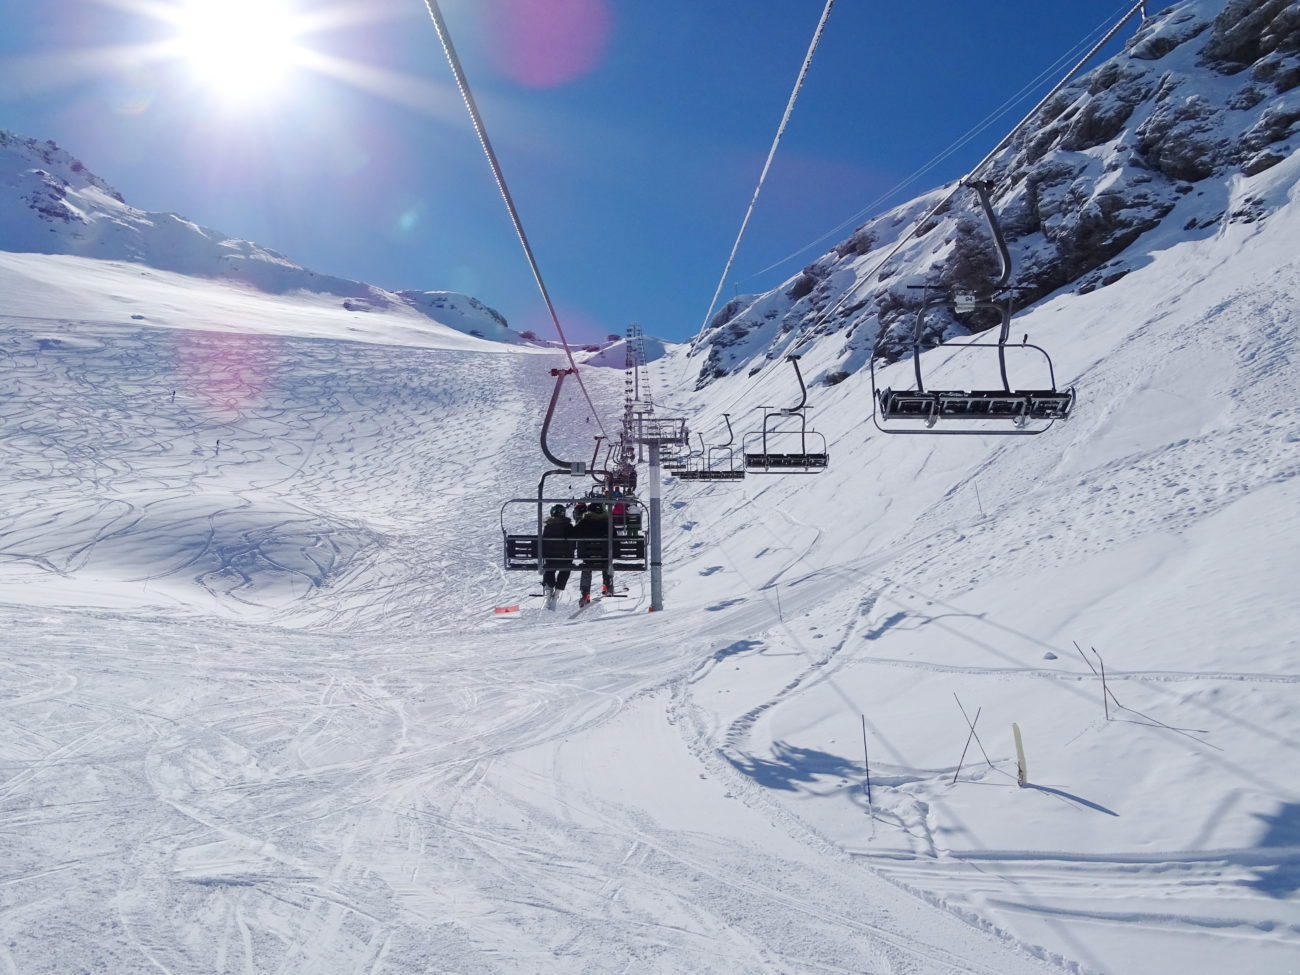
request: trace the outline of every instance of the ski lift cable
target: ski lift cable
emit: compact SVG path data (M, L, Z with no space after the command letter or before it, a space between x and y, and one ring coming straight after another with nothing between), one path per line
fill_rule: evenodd
M780 143L809 70L835 0L826 0L824 8L773 140L736 238L699 331L707 327L724 286Z
M446 23L437 0L424 0L429 12L473 125L517 234L537 285L574 374L602 434L606 433L595 405L586 387L560 322L558 314L547 288L499 162L454 46Z
M913 224L911 228L870 271L851 287L831 306L814 320L810 327L815 327L825 321L848 300L860 292L864 283L874 278L887 262L897 255L926 223L946 206L967 182L973 179L997 154L1003 150L1048 101L1069 83L1077 74L1118 32L1132 17L1143 9L1145 3L1139 0L1115 24L1064 76L965 176L954 182L951 188L935 205Z
M1039 84L1089 45L1095 35L1104 30L1126 8L1122 8L1096 27L1048 66L963 135L899 182L866 204L852 215L804 246L753 273L743 280L750 280L775 269L810 250L849 227L887 201L968 144L1018 103Z

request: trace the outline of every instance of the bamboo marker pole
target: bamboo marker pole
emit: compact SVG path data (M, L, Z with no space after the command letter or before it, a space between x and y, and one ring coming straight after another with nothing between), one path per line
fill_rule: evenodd
M1027 767L1024 752L1021 733L1017 723L1013 722L1012 727L1017 759L1017 778L1018 786L1022 788L1027 784Z

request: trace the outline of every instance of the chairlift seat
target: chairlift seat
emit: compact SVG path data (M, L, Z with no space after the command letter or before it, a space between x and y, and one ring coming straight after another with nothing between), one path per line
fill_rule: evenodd
M505 540L505 570L530 570L535 571L540 568L539 549L539 538L535 535L506 535Z
M646 567L646 538L638 536L614 536L610 538L592 538L578 539L575 554L575 568L590 569L603 569L608 566L612 571L643 571Z
M642 536L615 536L611 538L578 539L574 541L570 559L556 558L548 552L544 568L561 569L603 568L608 563L613 571L643 571L647 568L646 539ZM538 555L538 537L534 535L506 535L505 540L505 570L536 571L544 567Z
M750 470L763 470L767 469L796 470L800 469L819 470L828 467L828 455L824 453L745 453L746 468Z
M919 419L932 423L939 419L1066 419L1073 404L1074 390L1059 391L1055 390L983 390L963 391L929 390L916 391L884 389L878 395L881 418L886 420Z
M643 518L640 510L621 514L615 514L611 516L616 534L622 534L635 535L641 533Z
M744 479L745 470L719 470L705 469L703 470L691 470L679 472L676 476L680 479L687 480L720 481Z

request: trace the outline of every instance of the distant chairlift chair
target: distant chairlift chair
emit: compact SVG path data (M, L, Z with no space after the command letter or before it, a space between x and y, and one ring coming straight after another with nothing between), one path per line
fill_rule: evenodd
M746 435L743 444L745 472L756 474L819 473L828 467L828 456L824 436L808 429L805 412L808 393L798 365L801 356L792 354L787 356L793 367L801 389L801 399L793 408L775 410L765 406L762 428ZM799 423L798 429L781 429L779 420L797 416Z
M686 480L717 481L735 481L743 479L746 474L745 468L733 449L734 433L729 418L730 414L723 414L728 429L729 439L725 444L709 446L705 451L703 463L701 467L678 473L678 478Z
M1074 389L1057 390L1051 358L1043 348L1026 342L1009 346L1012 298L998 300L965 295L926 300L917 312L913 340L913 361L917 385L912 390L876 389L876 356L872 357L873 418L878 429L889 434L917 434L1032 435L1045 432L1056 419L1067 419L1075 399ZM1003 387L996 389L968 390L932 390L925 387L921 362L923 326L927 312L940 306L962 314L978 309L992 309L1001 317L997 342L952 343L930 346L931 351L941 348L953 351L972 349L996 349ZM1045 361L1050 389L1014 389L1008 375L1006 353L1008 348L1037 351ZM989 199L988 183L974 182L966 184L976 191L998 251L1003 271L989 292L994 295L1006 287L1012 271L1009 252ZM945 421L1010 420L1011 427L981 427L977 429L936 429L937 423ZM881 421L922 421L923 427L889 428Z
M702 435L696 434L700 441L699 450L689 453L685 460L685 466L673 471L674 476L681 480L702 480L707 464L707 450Z

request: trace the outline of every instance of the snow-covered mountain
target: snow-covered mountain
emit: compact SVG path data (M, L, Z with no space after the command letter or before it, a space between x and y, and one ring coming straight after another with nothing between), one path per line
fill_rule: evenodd
M1065 289L1083 294L1112 284L1149 260L1171 235L1216 233L1229 224L1256 221L1265 212L1262 202L1235 188L1293 155L1300 141L1300 8L1284 0L1197 0L1172 6L1149 18L1114 58L1072 81L977 176L991 182L994 207L1009 243L1022 307ZM881 262L951 188L941 188L869 220L848 238L769 294L735 297L717 313L692 348L701 387L720 375L752 370L817 341L834 343L838 354L814 380L835 382L862 368L876 346L888 359L910 354L915 311L923 298L909 287L931 282L956 290L977 290L996 273L996 257L972 192L959 193L874 274ZM938 311L927 318L927 340L989 326Z
M1035 437L888 437L873 426L870 377L845 367L846 335L802 320L776 335L800 299L767 296L777 315L733 347L748 356L695 389L701 357L673 347L647 369L661 410L669 403L711 444L758 429L762 408L797 397L790 368L745 369L797 339L808 376L848 373L809 391L810 418L831 459L818 475L752 473L739 483L641 482L663 492L664 611L651 613L646 573L619 573L620 593L575 614L576 573L557 613L541 608L536 576L502 569L501 505L532 496L549 461L537 439L559 353L486 341L384 311L350 312L319 292L267 294L135 263L62 254L0 252L0 969L22 975L277 972L288 974L896 972L1001 975L1286 975L1300 969L1300 599L1300 303L1300 153L1249 173L1236 165L1188 185L1158 222L1072 287L1057 286L1018 316L1079 391L1072 418ZM1160 15L1137 35L1178 79L1214 36L1245 59L1293 4L1188 1ZM548 443L560 457L584 458L621 413L622 373L584 369L598 416L568 383ZM1064 261L1046 224L1016 238L1021 267ZM874 223L876 254L939 198L939 190ZM590 479L551 477L548 490L576 499ZM1084 178L1076 204L1105 211L1104 192ZM943 256L933 231L900 257ZM901 360L881 367L886 382L912 368ZM1248 79L1208 69L1227 91Z
M575 354L579 361L587 365L622 369L626 365L628 349L627 339L616 339L594 346L587 346ZM644 356L644 361L648 363L654 362L662 358L672 349L676 348L676 344L645 335L640 342L639 354Z
M387 292L371 285L313 272L272 250L200 226L173 213L144 212L128 205L120 194L77 159L53 143L22 138L0 130L0 251L68 256L139 265L159 271L233 284L271 295L302 293L331 298L343 311L356 314L417 312L460 332L498 342L525 343L500 314L472 297L452 292L430 291Z

